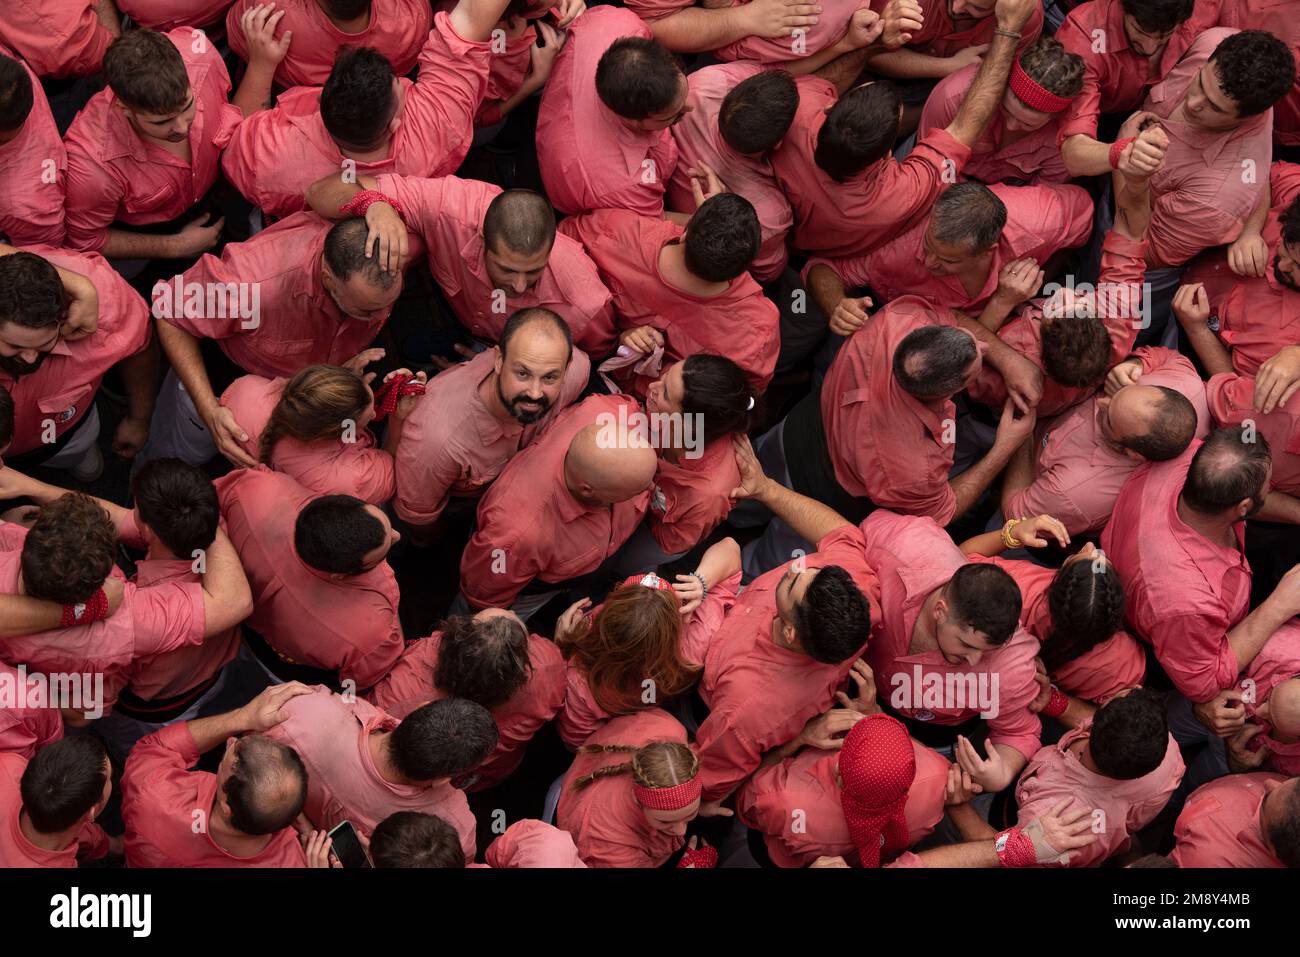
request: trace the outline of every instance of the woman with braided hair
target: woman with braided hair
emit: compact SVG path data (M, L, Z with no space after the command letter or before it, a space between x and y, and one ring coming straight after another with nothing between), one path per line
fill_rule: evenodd
M557 813L557 826L572 834L582 860L590 867L661 867L686 844L687 825L699 815L701 790L699 758L687 741L686 729L672 716L656 708L612 719L583 745L565 778ZM713 867L717 860L717 851L693 837L677 867Z
M992 563L1006 570L1019 584L1023 600L1020 624L1040 641L1039 680L1043 690L1031 708L1072 728L1089 719L1096 708L1125 690L1143 684L1147 658L1135 639L1124 630L1124 589L1118 574L1106 556L1090 542L1066 559L1059 571L1030 561L1001 558L1001 552L1013 547L1045 548L1049 534L1064 548L1070 541L1064 525L1048 515L1012 520L1001 530L978 535L960 546L972 561Z
M381 449L368 427L377 417L375 395L370 386L376 375L359 371L379 350L369 350L343 366L318 364L306 367L290 379L246 375L235 380L221 396L220 403L231 411L246 433L243 450L272 469L288 474L309 490L322 494L349 494L375 505L386 503L396 492L394 454L400 441L404 419L414 409L415 397L398 400ZM386 382L410 371L398 370L385 377Z
M1007 88L998 110L973 148L971 158L963 169L963 177L989 184L1032 185L1066 183L1072 178L1060 154L1058 135L1070 107L1083 90L1085 69L1084 58L1066 51L1058 40L1044 36L1027 48L1012 65ZM946 127L953 119L980 65L976 63L948 76L933 89L922 113L918 132L922 137L930 129Z

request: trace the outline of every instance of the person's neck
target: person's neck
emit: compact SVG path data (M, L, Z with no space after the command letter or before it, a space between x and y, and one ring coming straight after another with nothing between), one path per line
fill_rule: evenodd
M369 10L357 17L350 19L339 19L332 15L326 8L322 0L317 0L317 4L323 14L336 28L345 33L361 33L369 26L371 13Z
M497 373L493 370L478 386L480 399L493 417L506 424L517 424L517 420L511 415L500 398Z
M342 156L353 160L359 163L370 163L382 161L388 158L390 154L392 142L391 136L386 136L380 145L366 149L347 146L335 141Z
M1091 757L1090 748L1090 739L1087 735L1073 742L1068 746L1067 750L1076 755L1084 767L1095 774L1102 774L1102 773Z
M910 636L908 654L918 654L934 650L938 644L934 628L933 609L941 594L943 588L936 588L924 600L919 611Z
M1222 515L1204 515L1187 506L1180 494L1176 507L1179 518L1201 536L1218 545L1226 547L1236 547L1236 538L1233 527L1238 523L1236 518L1227 518Z
M32 844L40 849L55 852L64 850L74 842L82 827L80 823L68 829L48 834L37 831L31 821L25 809L20 811L19 820L20 829L26 839Z
M373 763L381 778L388 783L398 785L411 785L421 783L412 781L398 771L391 757L390 747L392 732L374 731L368 735L367 745Z
M731 287L729 282L710 282L702 279L694 274L686 267L684 244L680 241L668 242L661 248L658 259L659 270L662 277L670 286L688 294L704 298L717 296L726 292Z
M214 843L228 853L239 858L248 858L256 856L269 845L275 835L250 835L236 828L224 815L215 800L209 814L209 834Z

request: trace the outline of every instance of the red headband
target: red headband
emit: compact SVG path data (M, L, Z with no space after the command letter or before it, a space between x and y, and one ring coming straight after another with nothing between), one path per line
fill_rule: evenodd
M644 808L662 811L676 811L688 807L702 796L702 784L698 775L687 782L664 788L649 788L633 782L633 793L638 803Z
M630 576L621 583L623 586L632 585L639 585L660 590L673 591L673 586L664 579L653 572L649 572L643 574Z
M841 805L850 834L864 868L879 868L883 852L897 853L907 848L909 835L904 810L909 790L915 775L915 753L906 727L899 720L883 714L872 714L858 721L845 737L839 760L839 771L842 782Z
M1062 112L1070 106L1072 99L1056 95L1042 87L1025 72L1018 57L1013 62L1010 74L1009 85L1012 92L1030 108L1040 112L1049 114Z

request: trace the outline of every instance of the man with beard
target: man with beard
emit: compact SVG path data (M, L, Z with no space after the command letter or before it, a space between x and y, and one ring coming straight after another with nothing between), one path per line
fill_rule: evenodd
M79 480L92 480L102 471L103 459L96 443L101 423L93 401L102 377L115 364L119 369L129 398L128 414L118 429L114 445L120 452L134 454L144 443L153 406L152 377L143 360L150 335L146 305L102 258L38 246L0 257L0 383L12 396L15 415L9 463L26 469L37 465L70 469ZM99 313L98 325L90 336L73 339L67 325L69 299L58 269L79 274L94 287Z
M515 312L506 323L497 346L435 377L406 421L396 457L397 494L393 505L398 516L409 524L416 539L432 527L453 498L466 502L476 500L516 453L535 440L559 412L575 401L588 383L590 363L584 352L573 348L571 333L566 321L549 309L534 307Z
M472 336L487 342L499 342L507 316L514 311L543 306L565 320L578 347L592 357L603 357L614 350L615 335L610 304L611 295L579 242L557 232L554 211L542 195L523 189L505 190L482 181L452 177L351 176L353 183L336 173L317 182L307 192L307 202L322 216L339 219L343 207L364 212L383 251L396 250L397 262L405 262L407 230L419 236L427 250L429 267L457 319ZM394 260L386 255L385 261L392 269Z
M153 305L161 345L172 366L164 382L147 457L174 456L195 465L205 463L217 450L239 467L257 464L240 445L248 436L230 410L220 405L217 397L242 371L266 377L291 376L312 363L346 364L368 346L380 332L403 288L402 273L385 271L377 256L366 256L366 223L356 216L332 225L310 212L293 214L245 242L226 246L220 258L207 254L182 274L154 288Z

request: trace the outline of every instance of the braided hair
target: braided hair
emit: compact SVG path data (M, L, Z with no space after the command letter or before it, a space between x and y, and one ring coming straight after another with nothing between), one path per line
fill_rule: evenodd
M1065 98L1074 98L1082 92L1084 82L1085 64L1081 56L1066 51L1061 42L1051 37L1042 36L1020 56L1020 65L1027 75L1050 93Z
M668 788L693 780L699 772L699 758L693 749L685 743L669 741L655 741L639 747L619 744L585 745L578 749L578 754L601 753L628 753L632 755L631 760L623 763L607 765L574 780L571 786L574 791L581 790L601 778L630 774L636 783L646 788Z
M1048 605L1051 618L1051 634L1042 642L1041 657L1049 673L1078 658L1107 639L1123 626L1125 596L1121 579L1110 561L1080 559L1065 566L1055 576L1048 592Z

